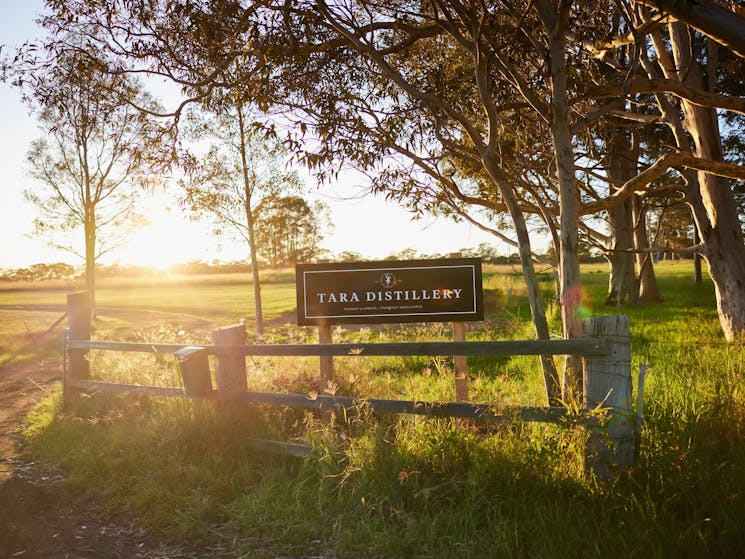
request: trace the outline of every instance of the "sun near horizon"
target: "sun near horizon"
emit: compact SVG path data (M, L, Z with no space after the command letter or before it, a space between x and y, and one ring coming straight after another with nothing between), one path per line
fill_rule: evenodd
M172 265L198 261L210 262L217 260L229 262L248 258L249 252L244 243L235 242L229 237L215 237L209 223L200 221L192 221L178 206L168 193L161 193L142 200L139 209L146 223L126 236L120 246L99 260L103 264L114 264L153 268L167 273Z

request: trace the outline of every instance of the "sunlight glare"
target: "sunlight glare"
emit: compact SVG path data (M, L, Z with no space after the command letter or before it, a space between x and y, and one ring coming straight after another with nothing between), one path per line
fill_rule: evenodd
M120 264L155 268L165 271L173 264L199 260L209 260L220 257L208 231L184 217L179 210L164 206L155 207L159 208L148 213L147 218L150 223L129 236L126 243L111 256Z

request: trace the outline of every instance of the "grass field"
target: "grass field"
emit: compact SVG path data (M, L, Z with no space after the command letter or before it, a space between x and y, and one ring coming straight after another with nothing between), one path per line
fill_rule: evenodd
M380 416L365 411L335 415L256 407L226 415L209 403L92 396L74 413L62 413L57 396L49 399L32 415L26 435L31 454L60 464L69 474L69 483L103 498L112 509L137 516L160 538L198 543L217 537L251 540L235 556L402 557L741 557L745 546L741 520L745 515L745 349L721 341L711 281L694 287L689 264L669 264L657 267L664 302L650 307L608 308L602 305L608 277L602 265L584 269L585 307L593 314L625 313L631 316L634 372L642 362L649 366L644 424L636 466L608 481L585 471L582 452L588 435L583 428L529 423L477 426L449 420ZM100 318L95 337L193 343L208 338L209 330L182 328L193 316L217 326L250 317L250 286L239 277L210 277L192 281L171 277L152 284L122 279L101 286L99 305L129 312ZM446 358L361 358L336 360L339 395L452 400L452 361ZM536 359L521 357L489 359L469 358L470 387L474 401L524 405L540 401L542 385ZM499 339L531 337L522 276L511 268L485 269L487 321L468 327L468 339ZM119 381L172 385L179 382L170 358L93 352L91 366L96 377ZM317 359L248 359L248 383L253 390L316 391ZM18 336L17 327L44 328L56 313L3 309L11 304L59 305L70 286L50 285L0 290L0 310L5 313L0 336ZM293 327L294 292L291 276L280 275L264 287L274 341L312 340L313 329ZM449 337L444 325L344 329L335 334L340 341L417 341ZM314 452L303 460L260 454L243 444L247 435L311 443ZM550 275L543 276L552 328L559 333ZM160 310L174 315L137 317L136 310Z
M106 278L100 281L97 290L97 304L104 314L110 309L127 310L147 310L196 316L211 320L236 321L241 318L252 317L254 312L252 283L242 274L216 274L200 276L165 276L145 278ZM67 293L84 288L81 282L51 280L32 284L19 284L7 282L0 284L0 307L7 305L32 305L40 307L64 307ZM263 298L264 312L268 320L275 319L294 310L294 277L287 272L278 274L268 274L264 281L267 286Z

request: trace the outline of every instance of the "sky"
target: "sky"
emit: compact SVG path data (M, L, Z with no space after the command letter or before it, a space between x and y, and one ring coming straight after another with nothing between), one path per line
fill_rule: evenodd
M448 254L464 248L474 248L484 242L494 245L504 255L512 251L494 237L468 224L427 217L415 222L410 213L395 204L374 196L354 197L365 184L361 177L347 172L334 184L317 187L311 178L306 182L309 190L308 199L320 199L329 206L334 227L321 244L334 255L345 251L358 253L368 259L379 259L411 247L421 254ZM27 175L26 153L31 142L42 135L34 117L20 101L20 95L7 84L0 83L0 268L17 268L40 262L58 262L83 263L78 257L49 247L43 239L29 237L37 210L23 199L24 188L37 187ZM174 262L222 260L226 261L246 259L246 246L212 237L208 225L190 222L180 211L174 193L176 186L172 186L152 199L143 196L141 209L153 224L133 235L122 249L103 258L103 264L116 263L164 266ZM34 22L34 17L42 11L42 0L0 0L0 44L15 46L28 39L39 38L40 32ZM2 55L8 54L5 46Z

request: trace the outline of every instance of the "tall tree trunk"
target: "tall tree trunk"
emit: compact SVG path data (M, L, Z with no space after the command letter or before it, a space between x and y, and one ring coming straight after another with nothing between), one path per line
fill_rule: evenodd
M527 288L529 304L537 339L549 340L550 336L542 295L533 263L530 239L525 219L517 204L516 200L512 200L508 204L515 228L518 241L521 264ZM540 360L544 378L544 382L549 406L556 406L560 405L562 393L559 377L554 360L551 356L541 356Z
M745 340L745 250L741 232L730 225L724 224L720 221L702 235L706 241L706 258L710 275L714 281L719 318L725 337L728 341Z
M630 198L623 203L615 206L608 211L612 236L612 243L606 257L610 265L609 285L605 304L611 306L617 306L636 303L638 299L638 290L635 269L635 256L632 251L634 242L633 241L632 202Z
M264 333L264 327L259 264L258 264L254 226L254 219L251 207L253 188L248 166L247 155L247 138L242 105L238 103L236 107L238 117L240 134L240 145L241 165L243 177L245 209L245 214L247 227L251 262L255 315L256 338L257 342L262 342Z
M700 252L696 251L693 256L694 264L694 282L697 286L702 284L702 258ZM695 214L694 217L694 224L693 228L694 232L694 240L693 238L694 245L698 245L701 241L698 229L695 223Z
M705 245L704 256L707 261L709 272L715 286L719 319L726 339L732 341L745 337L745 245L732 190L721 178L702 172L698 172L698 192L693 193L691 204L695 214L697 228ZM696 106L683 99L684 124L694 143L696 155L703 158L718 161L723 159L717 114L715 110ZM696 88L702 88L703 82L699 65L691 56L690 38L686 27L678 22L669 25L674 57L679 79Z
M92 315L95 316L96 300L96 261L97 257L96 246L96 226L95 211L91 208L87 208L84 221L85 251L85 263L86 289L89 295Z
M606 257L610 264L609 286L605 304L616 306L637 301L638 291L635 270L635 257L633 252L634 236L632 201L629 197L624 203L615 205L608 212L611 234L611 243ZM609 178L621 185L636 174L636 159L631 140L623 130L613 129L610 131L611 137L606 141L607 151L605 164Z
M253 219L248 220L248 227L251 264L255 310L256 338L258 343L262 342L264 333L263 313L261 291L260 273L256 247ZM247 211L250 215L250 206Z
M650 246L647 231L646 214L641 197L637 195L632 195L632 201L634 228L634 245L637 250L636 257L639 278L638 282L639 288L638 298L643 303L652 303L661 301L659 290L657 284L653 263L652 254L649 250Z
M550 336L542 295L533 263L530 237L525 218L519 206L517 198L508 183L507 177L503 175L499 168L487 159L483 163L499 190L511 216L517 237L520 260L526 286L531 315L537 339L548 340ZM540 360L543 374L548 406L560 406L562 398L561 382L552 356L541 356Z
M556 159L559 191L560 225L559 270L561 286L561 310L565 338L575 338L582 335L582 324L577 312L583 296L580 272L578 246L579 206L579 191L575 180L574 155L569 119L569 105L567 89L566 52L565 38L569 11L569 3L560 3L558 14L549 0L536 0L536 7L547 32L551 73L551 96L550 100L552 140ZM563 387L564 400L582 400L582 365L580 357L570 356L566 360Z

